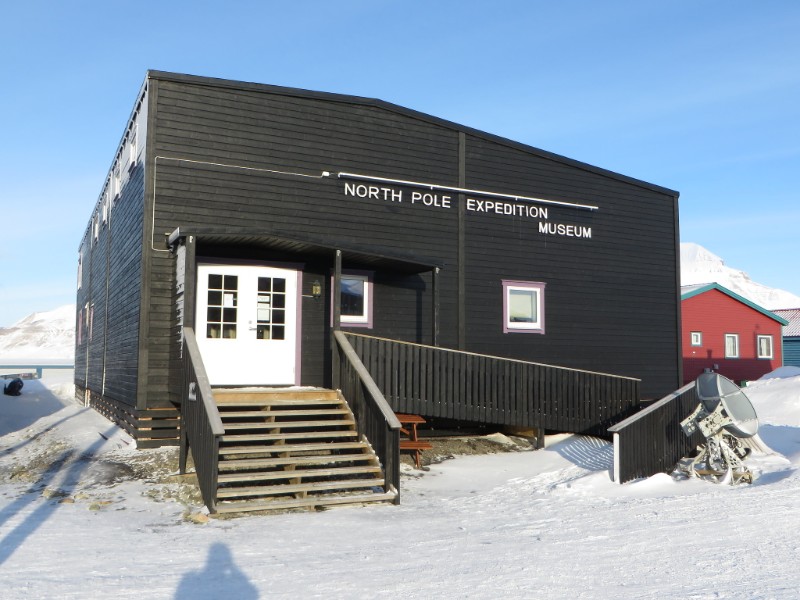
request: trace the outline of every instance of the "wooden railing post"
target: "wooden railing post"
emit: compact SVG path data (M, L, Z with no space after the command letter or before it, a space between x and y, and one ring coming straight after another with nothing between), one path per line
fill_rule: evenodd
M334 264L333 293L333 315L332 319L333 325L333 333L340 331L341 327L341 286L342 264L342 254L341 250L336 250ZM340 356L337 342L332 334L331 339L331 361L332 375L331 373L332 387L335 389L340 389L341 385L340 373L341 369Z

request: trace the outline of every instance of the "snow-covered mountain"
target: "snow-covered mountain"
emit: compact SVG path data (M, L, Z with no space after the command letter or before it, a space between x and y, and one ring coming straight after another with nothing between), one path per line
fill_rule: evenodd
M0 328L0 361L8 362L23 359L74 360L75 324L75 304L70 304L50 311L32 313L9 328Z
M800 297L787 291L776 289L754 282L747 273L727 266L722 259L698 244L692 243L681 243L681 285L690 285L715 282L752 302L769 310L800 307Z

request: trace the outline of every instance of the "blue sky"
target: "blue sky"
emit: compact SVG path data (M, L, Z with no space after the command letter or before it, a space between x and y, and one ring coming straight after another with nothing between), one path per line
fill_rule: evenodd
M28 0L5 5L0 33L3 79L0 101L0 326L7 326L34 311L47 310L74 301L78 246L147 69L164 70L379 98L680 191L681 240L700 243L759 282L800 294L800 4L794 0L759 2L737 0L607 1L340 0L112 2Z

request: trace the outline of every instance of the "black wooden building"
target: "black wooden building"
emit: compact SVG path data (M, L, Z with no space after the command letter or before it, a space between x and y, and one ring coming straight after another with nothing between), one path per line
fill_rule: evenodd
M180 434L198 469L211 469L210 498L224 476L218 465L203 466L202 451L215 462L233 429L224 413L199 416L195 407L253 404L256 387L310 394L312 388L338 390L346 411L354 412L359 435L374 438L383 426L396 433L397 422L386 408L432 417L583 432L610 424L642 397L657 398L681 385L677 192L375 99L151 71L147 75L79 249L76 381L77 397L126 427L142 446L176 443ZM371 441L383 470L395 469L395 440ZM279 429L272 415L262 429L239 427L251 435L271 436ZM293 404L284 397L259 404L267 413ZM383 416L365 425L369 409Z

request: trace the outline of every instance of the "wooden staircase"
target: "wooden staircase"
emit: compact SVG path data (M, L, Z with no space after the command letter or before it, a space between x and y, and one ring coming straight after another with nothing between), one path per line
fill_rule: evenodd
M353 413L340 392L319 389L309 390L252 389L214 389L214 395L226 432L220 439L216 511L221 513L302 508L318 508L336 505L393 502L398 492L386 484L383 469L367 440L359 439Z

